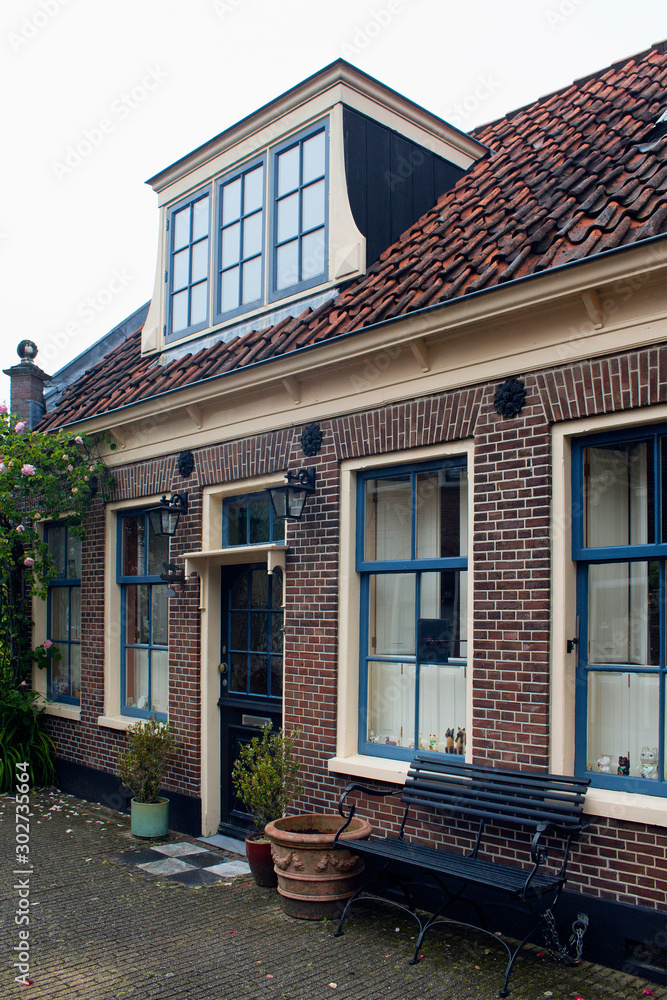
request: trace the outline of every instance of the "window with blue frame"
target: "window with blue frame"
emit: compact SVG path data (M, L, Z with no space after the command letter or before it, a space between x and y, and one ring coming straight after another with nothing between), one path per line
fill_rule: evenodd
M326 130L324 124L278 149L273 153L274 212L272 240L274 257L272 298L277 298L299 288L322 281L327 269L326 248L327 196L326 173Z
M169 334L181 336L203 329L209 325L209 276L210 264L209 243L210 193L206 191L177 206L170 212L169 223L170 243L169 286Z
M269 496L264 492L259 492L227 498L223 503L223 530L222 547L228 547L269 543L283 543L285 536L285 521L275 517Z
M47 607L47 636L51 643L47 682L48 697L53 700L73 704L80 704L81 679L81 541L66 524L50 524L45 527L45 539L56 568L55 576L49 581Z
M432 463L366 472L358 476L356 562L361 584L360 648L360 753L410 759L416 747L464 755L466 718L468 489L466 459L458 457ZM420 635L437 636L440 651L438 656L426 655L417 640Z
M118 519L118 581L121 586L121 698L123 714L146 717L151 713L162 719L167 719L169 690L168 677L168 611L167 584L159 578L164 569L163 563L169 563L169 540L167 536L155 536L148 515L143 512L123 513Z
M217 311L220 318L227 318L261 303L263 294L264 230L264 163L255 165L235 176L226 179L219 185L219 213L220 217L218 258L219 262L218 305Z
M662 426L582 439L573 445L573 557L577 564L578 661L576 691L575 761L577 774L590 772L594 785L649 794L665 794L665 727L666 641L667 637L665 571L667 564L667 427Z

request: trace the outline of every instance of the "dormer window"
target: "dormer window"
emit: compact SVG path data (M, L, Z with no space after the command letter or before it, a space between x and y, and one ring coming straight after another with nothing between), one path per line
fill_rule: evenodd
M172 210L169 226L171 232L170 273L170 332L180 336L203 329L208 325L209 245L210 213L210 193L206 192Z

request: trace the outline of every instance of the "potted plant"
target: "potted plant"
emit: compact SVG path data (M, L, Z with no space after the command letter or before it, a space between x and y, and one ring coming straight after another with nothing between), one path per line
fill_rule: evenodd
M296 731L289 734L282 729L276 732L272 731L270 726L264 726L262 733L241 746L232 770L232 781L235 792L253 818L256 832L246 838L246 856L257 885L268 887L277 885L277 880L271 855L271 844L264 832L265 826L283 816L292 798L301 795L302 786L299 780L300 762L293 751L300 732Z
M148 719L140 721L128 728L128 745L126 751L118 755L118 775L123 783L132 791L131 810L131 831L136 837L155 838L167 836L169 800L157 794L166 772L168 758L177 746L168 724L151 715Z

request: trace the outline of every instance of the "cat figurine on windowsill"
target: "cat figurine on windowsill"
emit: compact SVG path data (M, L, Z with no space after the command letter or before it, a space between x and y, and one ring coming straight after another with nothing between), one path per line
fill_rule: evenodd
M645 746L641 748L639 775L642 778L658 780L658 747L651 748Z

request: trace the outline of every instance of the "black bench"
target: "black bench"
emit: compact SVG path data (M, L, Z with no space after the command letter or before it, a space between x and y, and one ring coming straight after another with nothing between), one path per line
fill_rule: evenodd
M500 996L507 996L510 973L521 948L545 922L554 926L552 913L566 880L566 867L571 840L588 825L583 818L583 802L589 779L579 779L538 772L525 772L452 760L449 755L425 752L415 755L402 791L380 791L353 782L346 787L339 802L339 812L347 821L337 834L336 843L355 814L355 804L345 813L345 799L356 790L374 796L399 796L405 807L399 835L354 842L354 851L365 861L366 880L347 902L335 934L339 937L351 906L359 901L372 900L398 906L418 922L420 930L411 964L417 962L425 933L436 924L449 923L472 927L493 937L506 948L509 959ZM412 808L433 810L451 821L460 820L477 828L475 846L467 856L445 847L431 847L408 840L403 834ZM480 904L474 897L482 888L486 906L493 902L488 893L494 889L502 906L520 910L531 917L531 929L513 951L507 941L488 930ZM525 840L525 862L514 865L481 856L486 825L528 829L531 841ZM422 887L437 891L437 906L425 922L415 912L415 891ZM479 919L474 924L441 916L453 903L462 901L473 907ZM405 903L369 894L368 887L380 880L399 891ZM551 853L555 854L555 863L548 860Z

